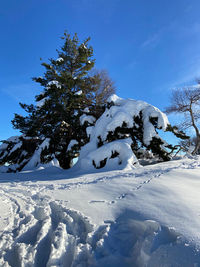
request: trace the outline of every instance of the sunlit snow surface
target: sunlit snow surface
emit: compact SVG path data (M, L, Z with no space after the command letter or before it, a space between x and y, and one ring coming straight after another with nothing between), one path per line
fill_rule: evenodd
M128 171L122 171L102 172L86 174L80 172L64 171L59 168L53 167L32 172L27 172L15 174L0 173L0 191L0 266L25 267L66 266L113 266L117 267L136 266L147 266L151 267L168 266L186 266L200 266L200 199L199 195L200 189L200 158L192 159L186 159L179 160L143 167Z

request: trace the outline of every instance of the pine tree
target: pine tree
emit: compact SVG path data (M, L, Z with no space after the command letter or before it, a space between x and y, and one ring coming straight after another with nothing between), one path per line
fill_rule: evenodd
M63 37L64 43L59 52L57 49L58 59L51 58L49 63L41 63L45 68L45 72L43 77L37 77L32 79L43 87L43 91L35 97L36 105L29 105L20 103L21 108L27 112L28 116L22 116L16 113L12 123L15 129L19 129L22 134L20 142L24 140L32 142L32 139L37 139L37 144L31 153L29 153L25 160L20 160L20 165L16 170L21 170L33 156L36 149L42 163L47 163L55 158L59 161L60 166L65 169L70 168L72 163L73 158L77 157L81 146L88 142L88 138L86 132L86 126L93 124L90 122L80 124L80 117L85 113L89 116L94 116L93 122L101 115L104 110L103 105L103 100L97 102L96 98L97 94L109 91L108 97L115 89L111 81L109 87L100 88L101 80L97 74L91 75L90 72L94 66L95 61L93 57L93 48L88 45L90 38L81 43L76 34L72 37L66 32ZM17 158L13 153L8 153L8 150L12 152L17 142L9 142L9 146L5 149L1 151L0 165L7 162L9 154L9 164L19 164L19 155L24 155L24 146L17 146L18 151ZM48 140L48 145L43 146L44 140ZM42 149L38 148L42 145Z

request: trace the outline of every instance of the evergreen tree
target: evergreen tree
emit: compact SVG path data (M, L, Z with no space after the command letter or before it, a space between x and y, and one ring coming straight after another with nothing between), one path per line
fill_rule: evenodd
M96 168L98 169L106 166L109 168L134 168L138 163L138 159L150 158L154 158L155 161L169 161L181 146L168 144L165 140L161 138L159 131L162 130L165 132L169 131L179 138L184 139L188 138L184 133L180 131L175 127L171 126L166 115L157 108L145 102L131 99L123 99L113 94L107 101L108 101L106 110L96 122L94 127L91 128L90 135L90 140L86 145L82 147L79 159L77 165L80 168L91 169Z
M32 140L37 139L37 145L31 149L32 153L26 153L26 158L22 157L24 153L24 145L17 145L18 153L13 154L13 151L16 146L16 142L9 141L9 147L7 141L4 142L4 148L0 152L0 165L8 162L11 164L20 164L16 170L21 170L31 158L37 149L38 162L47 163L55 158L59 161L60 166L65 169L70 168L72 163L73 158L77 157L81 146L88 142L88 138L86 132L86 127L91 124L101 115L104 110L103 105L104 98L97 102L97 95L108 93L108 97L115 90L112 81L109 85L100 76L101 72L95 73L91 75L90 71L94 66L95 61L93 57L93 51L92 47L88 45L90 38L81 43L76 34L72 37L66 32L63 37L64 43L59 52L57 49L58 59L51 58L49 63L41 63L45 68L44 76L33 78L34 81L38 83L43 87L43 91L35 97L36 105L19 104L28 113L27 117L16 114L12 122L14 128L21 130L20 144L29 142L32 148ZM80 123L80 117L85 113L89 116L93 116L93 121L87 121L87 123ZM46 141L44 140L48 140L48 146ZM38 148L42 145L42 149ZM103 84L102 88L99 87Z

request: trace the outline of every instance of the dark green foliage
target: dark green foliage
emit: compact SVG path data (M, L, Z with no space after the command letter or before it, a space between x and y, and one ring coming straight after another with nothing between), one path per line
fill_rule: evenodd
M50 59L48 63L42 63L45 69L43 77L36 77L32 79L43 87L42 92L35 97L36 105L29 105L20 103L21 108L27 112L27 116L22 116L16 113L12 123L15 129L19 129L21 133L25 136L33 139L37 138L39 145L47 138L50 138L49 146L42 149L40 156L41 163L47 163L55 157L59 162L61 167L65 169L71 167L72 160L79 155L79 151L81 146L88 142L88 137L86 133L86 128L88 124L81 125L80 120L80 116L85 113L85 108L88 108L87 115L91 115L97 118L104 112L104 100L115 91L113 83L104 71L99 71L89 72L93 69L95 61L93 57L93 50L89 43L90 37L81 43L76 34L72 37L67 33L62 37L64 44L59 52L57 49L58 59ZM7 163L14 164L18 162L17 158L24 159L20 155L12 153L8 158L4 150L0 164ZM75 145L68 149L69 144L73 140L77 141ZM34 152L34 148L28 155L30 159Z
M152 153L160 159L164 160L162 161L166 161L170 160L170 158L169 154L166 149L167 148L169 147L165 145L164 144L164 143L161 138L159 138L153 137L151 141L149 146L146 148L151 151L152 151Z

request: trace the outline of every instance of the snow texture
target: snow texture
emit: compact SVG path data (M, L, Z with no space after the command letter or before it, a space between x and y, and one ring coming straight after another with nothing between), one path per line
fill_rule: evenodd
M0 266L5 267L67 267L77 267L81 266L88 267L155 267L171 266L176 267L200 267L200 232L199 209L200 205L199 192L200 181L199 179L200 157L167 162L127 171L100 172L88 174L74 173L54 167L41 170L11 174L0 174L0 181L1 185L0 192Z

